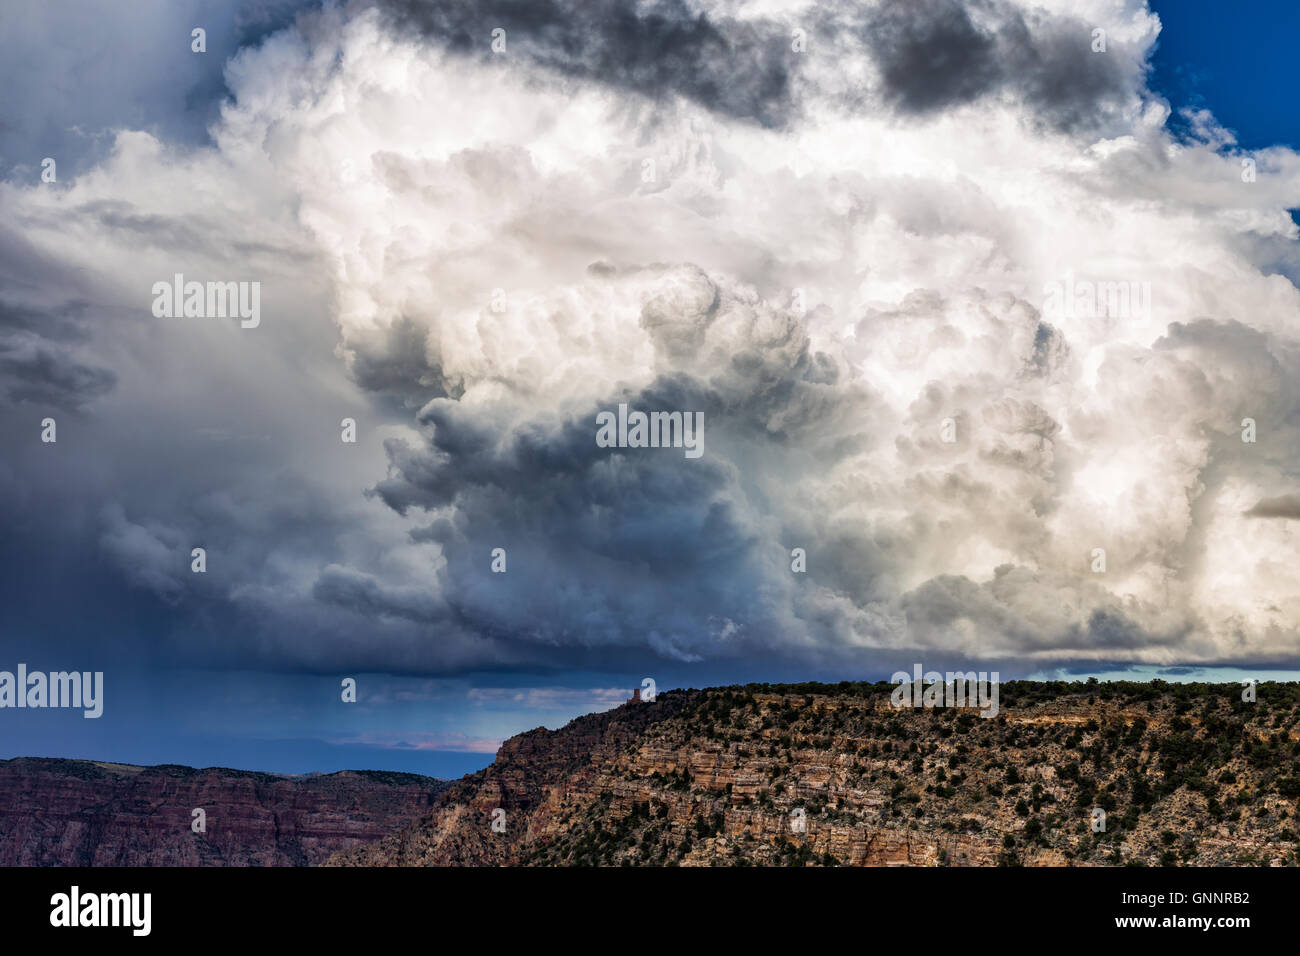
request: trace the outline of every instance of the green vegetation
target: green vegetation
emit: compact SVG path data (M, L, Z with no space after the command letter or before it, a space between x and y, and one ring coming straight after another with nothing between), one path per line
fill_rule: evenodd
M662 693L654 706L668 705L657 722L646 707L635 716L659 742L658 749L627 746L623 774L652 795L629 803L620 790L572 811L564 839L530 848L525 862L589 865L670 864L844 865L872 839L885 844L894 830L923 834L888 845L934 845L929 862L1013 865L1091 861L1127 865L1300 863L1293 820L1300 819L1300 684L1260 683L1257 703L1242 702L1239 684L1011 681L1000 686L999 715L989 720L970 710L891 708L889 683L765 684ZM637 767L669 746L691 755L691 765ZM789 819L796 807L805 813L806 832L793 832ZM1105 811L1105 830L1094 832L1094 811Z

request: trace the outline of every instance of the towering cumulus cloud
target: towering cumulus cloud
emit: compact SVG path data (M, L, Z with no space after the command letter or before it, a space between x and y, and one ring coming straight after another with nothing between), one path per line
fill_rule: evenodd
M115 502L70 527L131 585L180 615L176 643L221 627L232 652L306 667L367 666L428 673L494 668L615 667L656 660L717 666L758 657L861 670L918 653L1003 662L1002 671L1103 662L1174 664L1295 662L1299 648L1300 294L1291 207L1300 206L1300 161L1283 147L1245 154L1208 113L1171 132L1169 106L1145 85L1159 20L1138 0L883 0L879 3L396 1L325 6L243 48L225 67L229 95L205 145L185 148L128 128L99 165L54 189L8 180L2 198L26 236L0 240L31 263L26 284L0 299L0 343L9 435L45 408L69 408L116 451L80 478ZM151 316L147 290L178 272L203 280L262 282L260 327ZM703 415L703 452L597 445L597 416L619 408ZM31 447L2 476L22 485L51 466ZM208 548L202 585L166 555ZM339 450L341 417L357 418L364 439Z

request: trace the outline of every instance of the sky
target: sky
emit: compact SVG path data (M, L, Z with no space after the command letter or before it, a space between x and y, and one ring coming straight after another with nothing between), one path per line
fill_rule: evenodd
M1239 3L1226 24L1206 4L1097 0L898 0L838 5L766 0L268 3L59 1L0 11L0 524L0 670L104 672L104 712L4 708L1 753L300 772L369 767L455 776L488 764L505 736L617 705L648 677L661 689L757 681L886 680L895 670L975 668L1015 677L1294 678L1300 669L1300 385L1297 124L1286 5ZM597 417L620 409L703 421L698 452L602 442ZM257 284L257 316L211 316L159 304L179 274L182 282Z
M1151 7L1160 16L1162 27L1154 56L1151 85L1177 107L1209 110L1223 127L1231 130L1240 145L1253 149L1280 144L1294 147L1300 143L1300 114L1286 103L1300 79L1300 65L1294 55L1294 38L1300 29L1300 6L1276 0L1252 0L1227 8L1210 0L1156 0Z

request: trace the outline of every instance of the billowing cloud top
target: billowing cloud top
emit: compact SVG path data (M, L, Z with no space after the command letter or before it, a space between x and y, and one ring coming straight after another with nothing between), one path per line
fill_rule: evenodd
M1 188L4 291L0 295L5 501L30 547L80 555L161 614L168 653L229 663L447 673L489 669L627 668L660 660L725 668L755 658L858 671L921 653L1019 664L1289 662L1300 660L1297 496L1300 406L1294 207L1300 206L1300 161L1284 147L1244 155L1209 115L1192 116L1190 137L1170 133L1168 105L1144 85L1160 22L1140 1L887 0L873 4L498 1L326 5L242 48L224 68L229 95L202 146L123 126L101 163L49 184L18 168ZM261 282L261 324L152 313L153 285L180 272L189 281ZM596 415L619 409L703 414L703 454L598 444ZM39 442L43 417L60 421L57 446ZM357 420L358 443L340 442L341 419ZM190 572L194 546L207 549L207 573Z

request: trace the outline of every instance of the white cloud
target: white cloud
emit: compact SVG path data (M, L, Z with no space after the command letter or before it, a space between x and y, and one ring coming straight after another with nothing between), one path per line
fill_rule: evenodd
M399 660L412 668L548 661L611 646L690 661L757 650L845 661L865 649L926 647L1023 659L1127 659L1165 664L1295 654L1300 581L1285 574L1294 527L1242 514L1258 499L1296 491L1297 288L1256 261L1260 241L1295 242L1300 159L1281 147L1258 154L1259 181L1242 183L1239 157L1206 117L1201 142L1173 140L1164 107L1139 85L1158 23L1141 3L1099 2L1069 14L1105 25L1131 88L1096 135L1037 122L1031 100L1000 91L904 121L882 106L878 89L846 102L843 81L868 54L846 38L809 51L789 123L768 129L677 96L654 98L530 66L524 59L473 59L386 29L375 11L329 9L239 55L226 75L234 92L209 149L175 155L144 134L122 133L114 157L58 194L8 187L4 198L47 251L98 270L107 296L124 304L159 273L226 268L284 280L256 340L196 326L164 333L188 369L202 356L278 404L292 383L311 383L312 400L280 404L276 435L328 395L354 395L342 371L373 393L422 412L405 446L392 445L384 500L418 507L406 520L359 507L344 545L323 554L314 540L269 542L284 581L255 603L297 608L315 592L401 621ZM597 410L629 398L706 404L706 463L573 457ZM1149 283L1151 316L1044 314L1049 285L1067 280ZM122 246L125 213L165 220L173 240ZM486 577L488 530L512 550L508 597ZM346 468L353 492L384 477L377 440ZM119 343L158 333L141 318L102 338ZM730 5L735 16L777 16L772 4ZM789 548L808 550L808 576L790 574ZM185 407L188 386L164 370L169 396ZM1260 442L1239 441L1241 418L1258 419ZM403 533L431 521L443 529L411 543ZM416 648L421 620L446 640ZM1107 550L1106 574L1091 572L1092 548ZM957 421L957 442L939 440L946 417ZM676 497L663 484L696 467ZM120 553L135 539L119 529L109 538ZM250 570L237 595L264 588ZM117 219L95 203L122 203Z

